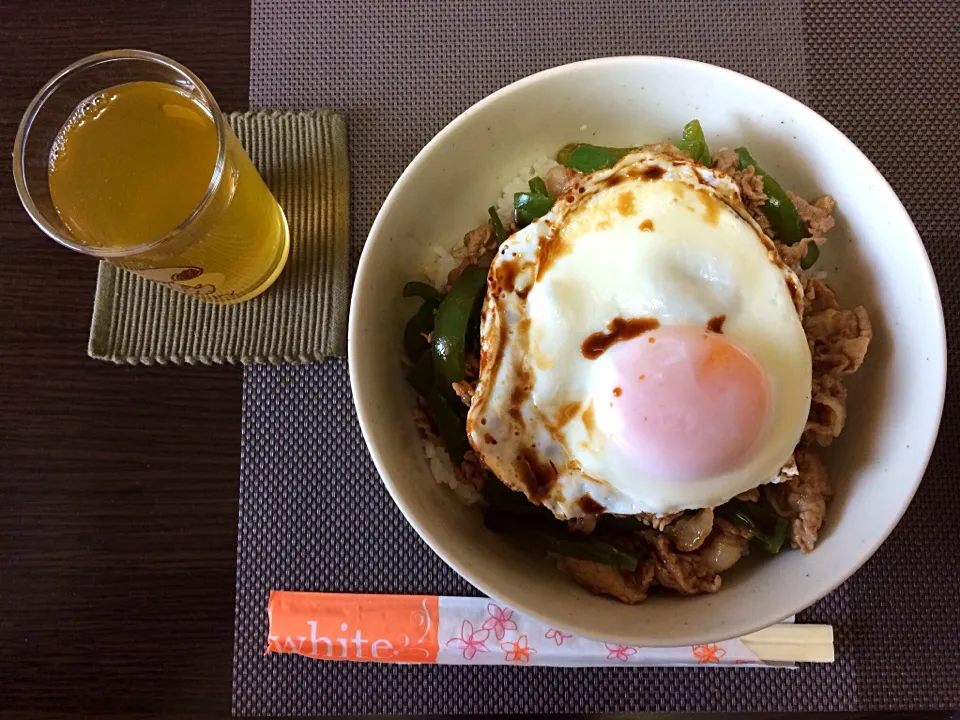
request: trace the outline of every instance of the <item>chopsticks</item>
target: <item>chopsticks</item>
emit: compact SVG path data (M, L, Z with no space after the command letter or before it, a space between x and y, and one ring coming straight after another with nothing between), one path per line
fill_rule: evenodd
M799 662L830 663L834 662L833 629L831 625L803 624L789 624L785 623L773 626L742 637L741 642L764 662Z

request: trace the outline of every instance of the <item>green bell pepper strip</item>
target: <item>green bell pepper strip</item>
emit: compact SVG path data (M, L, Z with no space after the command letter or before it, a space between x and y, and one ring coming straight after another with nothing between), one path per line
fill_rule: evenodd
M425 353L420 359L407 373L406 380L425 400L434 418L442 441L452 461L456 464L460 463L469 447L466 431L465 421L457 412L448 400L443 397L436 386L433 363L430 354Z
M750 166L754 166L754 172L762 177L763 190L768 198L761 209L769 220L778 240L788 245L793 245L810 235L807 228L789 197L777 181L767 174L744 147L735 149L738 156L738 168L743 171ZM819 248L814 244L810 244L801 263L802 269L808 269L814 264L819 256Z
M631 572L635 571L639 563L638 557L611 544L588 536L578 535L569 531L555 519L549 518L544 521L490 509L484 515L485 525L493 531L516 540L521 544L554 555L574 558L609 565Z
M716 513L738 526L749 530L766 551L771 554L778 554L785 542L788 525L787 521L765 506L757 503L749 503L733 499L716 508Z
M407 358L413 362L419 360L426 352L430 346L425 336L432 331L434 324L434 314L439 303L439 297L436 301L424 300L417 312L413 315L407 323L404 330L404 348Z
M813 266L819 257L820 251L819 246L814 243L808 244L806 252L800 263L801 268L805 270Z
M536 193L516 193L514 197L514 205L515 219L519 227L523 227L548 213L554 204L554 198Z
M439 305L433 330L432 339L433 358L436 375L446 383L461 382L464 378L464 355L466 336L472 315L486 285L487 268L479 266L471 266L466 268L458 278L449 292Z
M690 156L693 160L710 168L711 162L710 152L701 126L698 120L692 120L683 127L681 139L675 144L678 149Z
M588 173L612 167L625 155L635 148L617 148L573 143L565 146L559 151L556 157L558 163L569 168Z
M488 210L490 221L494 234L497 239L499 245L506 241L508 237L507 233L503 225L499 215L495 207L491 206Z
M416 362L430 345L424 336L432 331L434 323L434 314L442 298L439 292L431 286L423 282L411 281L404 286L402 293L404 297L420 297L424 301L418 310L407 323L404 330L404 349L407 356L412 362Z
M405 284L402 293L403 297L419 297L428 301L433 301L438 305L441 297L440 293L432 286L426 283L415 281L411 281Z
M532 194L538 194L543 196L550 197L550 193L548 191L544 180L540 176L535 176L528 181L528 185Z

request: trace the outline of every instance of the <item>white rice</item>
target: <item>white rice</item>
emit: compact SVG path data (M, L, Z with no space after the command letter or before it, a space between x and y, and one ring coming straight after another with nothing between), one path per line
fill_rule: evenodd
M444 243L449 241L449 245L437 243L429 246L421 271L426 279L436 288L442 289L451 270L458 266L465 256L462 237L476 226L461 229L454 229L449 239L445 238ZM495 205L498 214L505 227L513 221L513 212L514 194L529 191L528 181L535 176L543 177L547 171L556 166L557 162L551 158L544 156L525 167L520 169L517 175L504 186ZM478 225L483 221L478 218Z
M433 244L428 249L427 256L421 268L424 277L437 289L442 289L451 270L458 266L466 254L462 239L464 235L476 226L452 230L448 246ZM468 506L482 502L482 496L475 488L459 481L453 464L445 449L437 446L427 438L422 443L433 477L437 483L448 486L462 503ZM559 163L545 155L517 172L517 176L504 186L495 206L505 227L513 221L514 194L529 191L528 181L535 176L544 177L545 173Z
M543 178L548 171L559 164L554 159L544 156L534 161L531 165L520 169L516 177L507 183L502 190L496 206L497 212L505 226L513 221L513 206L515 193L529 192L529 180L537 176Z
M432 475L437 483L448 486L462 503L468 506L480 503L483 499L479 492L472 486L459 481L453 464L446 450L436 445L428 439L423 439L422 443L425 455L429 463Z

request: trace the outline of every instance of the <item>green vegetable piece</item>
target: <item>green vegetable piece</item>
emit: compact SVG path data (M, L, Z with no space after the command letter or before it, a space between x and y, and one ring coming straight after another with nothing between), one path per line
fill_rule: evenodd
M625 155L634 148L618 148L598 146L586 144L569 144L560 150L557 155L557 162L565 166L585 173L589 173L612 167Z
M531 547L550 554L590 561L612 566L631 572L635 572L640 560L634 555L622 550L611 544L588 536L578 536L570 532L558 521L551 517L544 521L534 518L513 515L495 510L488 510L485 514L485 523L489 529L517 540L520 544Z
M741 171L752 165L756 174L762 176L763 190L768 197L761 209L770 222L777 239L787 245L793 245L810 235L806 226L800 217L794 205L778 182L766 173L744 147L736 148L739 161L737 166ZM813 265L819 256L819 248L814 244L809 244L805 257L801 260L801 267L806 270Z
M403 288L403 297L421 297L424 301L418 310L407 323L404 330L404 349L407 356L412 362L416 362L426 350L430 346L424 335L430 333L433 328L434 320L434 313L440 303L441 295L434 287L422 282L410 281Z
M695 161L709 167L711 163L710 153L701 125L698 120L692 120L683 127L681 139L676 143L676 147L688 155Z
M463 460L465 454L469 448L469 442L467 438L465 421L438 392L435 391L425 398L434 416L441 439L453 463L458 466Z
M465 421L437 389L433 364L430 354L425 353L420 359L407 373L406 380L425 400L435 420L440 437L452 461L456 464L460 463L469 447L466 431Z
M441 298L440 293L432 286L426 283L415 281L411 281L405 284L402 293L403 297L419 297L425 300L434 301L438 304Z
M556 156L556 161L561 165L568 167L569 158L573 151L581 145L577 143L571 143L562 147L558 152Z
M471 266L466 268L458 278L449 292L439 305L433 330L432 342L435 373L447 384L464 380L464 353L467 333L472 314L486 285L487 267Z
M424 336L432 331L434 323L434 313L440 300L433 301L425 300L417 311L406 324L404 331L404 348L407 358L414 362L420 359L429 347L429 343Z
M820 252L819 246L814 243L808 244L806 252L800 263L801 268L805 270L813 266L819 258Z
M777 554L782 548L785 541L788 527L788 523L784 518L778 517L775 522L775 526L773 532L769 535L768 539L765 543L765 548L768 553L773 554Z
M494 206L491 206L488 211L492 228L499 245L506 241L508 236L499 215Z
M751 534L769 554L776 554L781 550L786 537L788 522L767 506L759 503L749 503L733 499L716 508L715 512L740 527L750 530Z
M532 194L537 194L550 197L550 195L545 184L545 182L540 176L536 176L527 181Z
M406 381L422 396L426 397L432 392L436 392L432 359L429 355L425 355L414 363L407 372L405 376Z
M512 490L491 473L486 472L482 493L483 498L489 507L503 512L521 515L550 515L549 510L528 500L523 493Z
M515 219L518 226L523 227L548 213L554 204L554 199L538 193L516 193L514 197L514 203Z

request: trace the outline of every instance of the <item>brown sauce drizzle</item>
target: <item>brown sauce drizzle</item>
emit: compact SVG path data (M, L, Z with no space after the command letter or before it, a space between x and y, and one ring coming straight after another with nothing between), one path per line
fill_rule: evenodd
M582 414L582 421L589 435L593 434L596 428L595 416L592 401Z
M719 223L722 204L711 194L704 190L698 190L697 194L704 207L704 220L708 223L715 226Z
M565 404L561 406L557 414L557 422L558 426L562 427L571 421L576 416L580 409L580 402L574 401Z
M664 176L665 170L658 166L647 166L641 173L641 177L647 180L658 180Z
M524 481L529 492L531 499L538 501L545 497L557 480L558 472L552 461L544 464L534 452L525 451L517 457L519 467L524 477Z
M653 318L636 318L628 320L621 318L616 318L607 325L607 331L602 331L591 334L582 344L581 350L584 357L588 359L596 359L617 342L629 340L649 331L659 327L659 321Z
M635 209L634 196L632 192L626 191L620 193L618 196L617 208L620 215L627 217L635 213Z
M496 274L496 287L492 289L496 292L501 290L507 292L513 292L515 286L515 282L518 271L517 263L513 262L502 262Z
M510 401L514 407L518 407L524 403L529 396L529 387L524 384L524 378L518 378L518 384L511 390Z
M578 499L577 504L587 515L597 515L602 513L605 511L605 507L587 494Z
M622 388L616 386L613 390L613 394L616 398L622 396Z
M639 231L654 231L654 225L651 219L648 218L641 222L639 226Z
M571 248L563 243L557 231L553 229L548 237L542 240L538 248L538 262L536 276L536 280L539 281L552 265L554 261L570 252Z
M707 330L719 334L723 332L723 325L727 316L721 315L713 317L708 321L706 326Z

